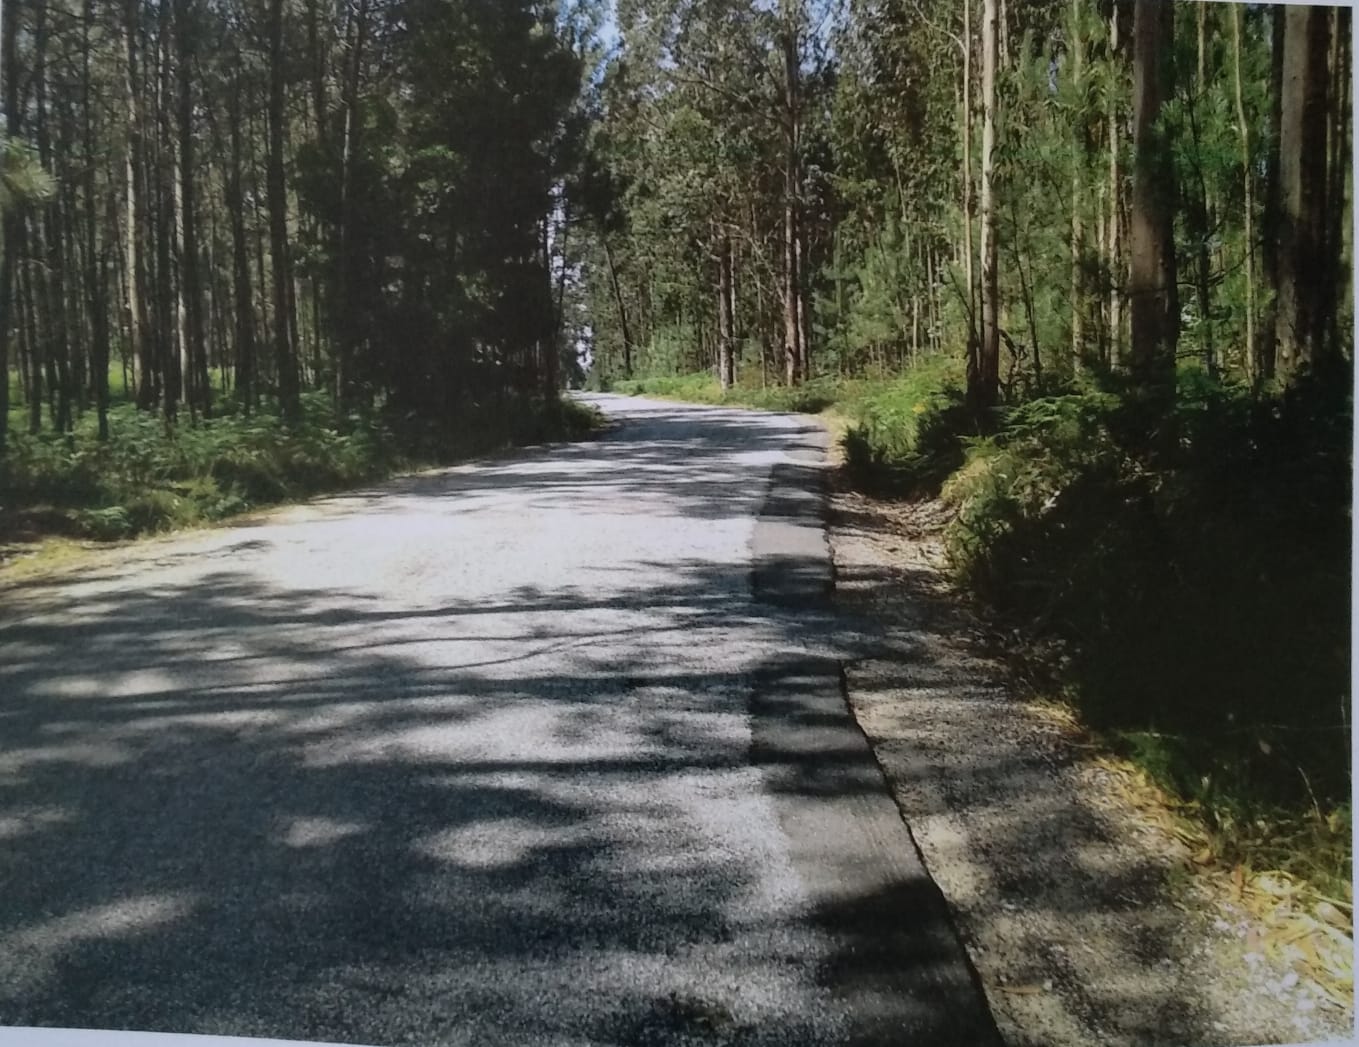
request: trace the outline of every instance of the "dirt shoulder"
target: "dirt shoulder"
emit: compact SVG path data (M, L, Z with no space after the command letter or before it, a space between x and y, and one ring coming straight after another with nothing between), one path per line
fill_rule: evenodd
M950 904L1003 1036L1013 1046L1302 1043L1350 1038L1354 1011L1336 1003L1295 959L1303 937L1281 946L1278 919L1263 919L1226 877L1196 869L1191 850L1139 795L1123 769L1100 755L1063 710L1016 698L997 663L981 654L983 629L939 572L944 511L935 503L908 505L871 501L834 484L830 533L837 573L837 600L847 613L870 616L882 631L881 656L846 666L850 705L874 748L928 868Z

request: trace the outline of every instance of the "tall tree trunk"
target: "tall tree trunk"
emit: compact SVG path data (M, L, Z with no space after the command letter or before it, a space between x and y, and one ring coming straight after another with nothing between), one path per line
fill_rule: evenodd
M810 266L807 259L808 249L806 233L805 211L801 203L801 164L799 160L798 169L798 202L794 237L797 281L797 294L798 368L800 377L804 382L814 377L812 369L810 340L811 328ZM800 142L801 134L800 129L796 137ZM798 151L800 157L801 148L799 144Z
M1125 275L1122 248L1123 174L1121 162L1120 113L1116 98L1112 91L1107 110L1109 150L1109 199L1108 232L1106 236L1109 283L1108 296L1110 365L1121 365L1124 352L1123 329L1123 302L1125 291ZM1120 59L1120 13L1118 0L1114 0L1111 6L1109 49L1110 64L1116 69Z
M20 226L18 253L25 263L21 272L20 307L23 313L24 336L28 347L30 378L28 397L29 419L29 434L35 435L41 432L44 389L45 356L43 349L42 333L38 330L33 257L36 252L31 249L32 223L26 220Z
M1328 303L1328 325L1325 334L1327 352L1332 355L1340 354L1343 337L1337 322L1339 316L1338 303L1353 300L1349 278L1350 267L1345 264L1344 253L1346 228L1344 221L1347 179L1352 173L1351 116L1352 9L1342 7L1332 8L1333 21L1331 64L1331 121L1329 129L1330 149L1327 209L1330 219L1324 226L1327 237L1326 257L1327 283L1322 292L1322 300Z
M58 432L67 433L72 429L72 394L70 379L68 314L65 300L66 266L60 216L64 199L59 195L45 206L34 224L39 270L39 303L44 319L45 354L49 367L49 389L57 395L52 424ZM35 128L39 157L44 169L52 171L56 165L48 116L47 81L47 53L50 25L47 18L47 4L38 4L35 31L34 91L35 95Z
M1166 407L1173 396L1179 320L1173 229L1175 200L1173 164L1160 124L1162 105L1173 96L1173 6L1156 0L1136 0L1134 11L1134 176L1131 231L1131 270L1130 289L1132 330L1129 365L1144 395Z
M1195 287L1199 320L1198 330L1199 344L1205 370L1210 375L1217 373L1212 324L1211 265L1210 246L1211 230L1209 192L1203 168L1204 162L1200 124L1200 110L1208 89L1206 62L1206 28L1208 4L1200 4L1197 8L1197 59L1194 96L1188 111L1194 156L1195 185L1192 192L1189 214L1194 239Z
M801 324L803 312L800 304L802 283L799 268L800 258L798 224L799 170L798 141L800 73L798 55L795 0L782 0L781 9L784 24L781 31L784 71L783 127L784 143L783 273L785 378L788 385L794 385L804 377L804 346Z
M9 426L10 387L9 368L10 332L15 320L17 244L22 221L18 209L12 207L0 217L3 242L0 246L0 456L6 451ZM19 132L17 50L17 4L12 0L7 3L0 1L0 88L3 92L5 112L5 128L7 139L15 140Z
M206 417L211 415L211 388L208 382L203 311L203 294L199 263L198 211L195 184L196 159L193 114L192 74L195 59L196 29L193 21L196 11L191 0L176 0L176 24L178 39L178 93L180 186L182 229L182 295L186 317L185 329L188 341L186 356L189 369L185 381L194 386L195 401Z
M982 333L978 370L975 383L970 391L974 408L980 412L989 410L997 403L999 390L1000 307L996 203L994 187L995 170L998 42L998 17L997 0L983 0L982 31L982 95L983 117L980 187L981 231Z
M268 36L269 46L269 72L267 190L269 217L274 309L274 352L280 411L285 420L296 421L300 415L299 384L296 355L292 343L289 246L284 158L285 105L284 6L283 0L269 0Z
M972 41L971 12L975 0L963 0L962 79L962 114L961 127L962 149L963 255L966 288L967 350L967 371L969 384L979 380L980 372L978 319L973 226L974 219L972 141L973 125L972 74Z
M162 2L158 9L156 50L155 135L153 168L157 207L155 237L156 338L163 379L162 409L167 426L177 421L179 404L183 397L184 368L179 354L183 349L179 321L179 275L173 272L173 261L179 250L176 208L175 156L172 111L170 5Z
M147 332L145 261L140 250L140 231L146 228L144 196L140 176L143 143L139 77L138 21L140 6L138 0L125 0L125 36L126 56L124 84L124 100L127 124L125 167L124 251L126 272L127 324L131 352L140 363L141 375L136 401L144 409L152 408L159 395Z
M359 0L352 30L352 39L346 63L343 92L344 114L341 160L341 211L340 248L336 276L339 293L339 314L344 318L339 343L336 389L337 402L348 404L353 397L355 377L354 371L361 342L362 285L363 273L355 243L357 218L353 183L354 161L361 144L362 124L359 106L359 83L368 28L369 0Z
M631 379L633 371L633 342L628 320L628 315L612 250L607 235L602 237L611 286L619 316L620 332L623 345L623 370L624 378Z
M1258 381L1262 374L1256 337L1255 320L1255 249L1253 225L1254 217L1254 185L1250 131L1245 109L1241 66L1242 56L1242 42L1240 6L1232 5L1230 14L1232 29L1234 65L1234 99L1239 133L1241 140L1244 201L1245 279L1245 316L1246 346L1244 354L1245 369L1252 383Z
M326 154L329 137L326 83L327 50L324 42L322 25L321 0L310 0L308 7L308 43L311 68L311 87L313 115L316 139L321 148L322 154Z
M1272 380L1276 375L1278 350L1278 327L1282 224L1282 199L1280 182L1283 105L1285 18L1286 7L1274 4L1270 9L1271 27L1271 69L1269 135L1261 234L1263 268L1266 282L1271 292L1261 324L1260 337L1260 378L1265 381Z
M1083 105L1075 115L1071 185L1071 230L1070 243L1071 265L1071 342L1072 366L1079 367L1084 354L1084 310L1085 292L1083 274L1083 259L1085 248L1085 235L1083 223L1083 185L1086 142L1085 113ZM1084 50L1080 22L1082 7L1081 0L1072 0L1071 22L1072 28L1071 53L1073 86L1079 95L1082 90Z
M1314 364L1323 351L1333 304L1326 300L1326 178L1317 174L1327 171L1327 64L1331 15L1325 8L1291 7L1286 10L1279 180L1281 213L1279 255L1277 335L1278 368L1286 377Z
M732 248L730 238L723 233L718 240L718 277L719 352L718 369L721 388L724 392L730 389L734 382L734 325L732 291Z
M99 440L104 443L110 435L108 426L110 341L108 306L108 270L106 253L100 241L99 228L99 204L96 185L97 160L95 150L94 117L91 72L91 31L94 15L94 0L83 0L82 79L83 137L85 168L84 179L87 282L92 296L91 311L92 367Z
M228 101L228 116L231 155L226 174L226 203L230 218L232 246L236 357L236 396L248 415L254 409L257 394L256 333L251 277L251 265L245 220L245 204L242 183L243 154L242 149L240 55L238 50L235 56L235 70L232 89Z

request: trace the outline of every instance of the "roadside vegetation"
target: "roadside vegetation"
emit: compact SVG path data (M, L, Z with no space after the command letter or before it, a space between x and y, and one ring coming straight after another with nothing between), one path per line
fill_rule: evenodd
M1207 379L1192 367L1181 373L1171 454L1151 457L1140 442L1139 420L1124 398L1092 381L999 408L984 437L967 407L962 369L939 357L892 380L822 381L796 389L722 389L711 374L621 382L617 391L785 411L832 411L844 417L845 470L857 487L881 497L938 497L954 511L944 534L951 579L989 613L1004 655L1030 693L1070 705L1103 748L1129 760L1163 791L1178 813L1204 830L1199 863L1285 873L1308 883L1316 894L1348 904L1350 893L1349 577L1351 413L1348 374L1311 379L1269 398Z
M1017 676L1037 695L1066 702L1105 751L1127 758L1194 829L1196 861L1250 879L1266 872L1298 878L1344 934L1351 920L1350 532L1353 362L1350 12L1346 9L1094 0L1007 7L992 0L846 3L818 34L806 3L782 2L760 15L733 3L678 3L678 22L643 1L599 87L599 117L586 162L587 280L580 288L597 382L623 391L827 414L837 420L849 477L878 498L939 498L952 512L944 537L952 580L985 611Z
M0 540L36 540L51 536L111 540L223 520L240 513L375 481L402 471L443 464L512 444L579 438L601 424L597 412L567 399L503 417L497 425L488 417L457 438L449 438L440 428L376 412L337 418L331 399L325 393L307 392L300 397L301 418L286 424L271 401L249 414L228 407L227 414L169 427L160 416L138 410L133 403L117 403L108 410L109 438L100 441L94 415L84 415L68 434L11 432L7 452L0 460Z
M53 535L112 539L203 522L515 443L579 432L591 418L556 397L575 358L562 319L566 209L561 205L585 131L582 85L589 73L592 13L524 2L432 4L417 19L401 4L328 5L312 0L243 4L13 0L3 5L0 164L0 546Z

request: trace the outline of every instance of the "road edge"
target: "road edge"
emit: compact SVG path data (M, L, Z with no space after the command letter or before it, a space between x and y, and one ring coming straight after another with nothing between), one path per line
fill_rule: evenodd
M917 1045L1004 1044L987 995L943 892L930 873L869 738L854 715L842 660L789 651L754 672L750 698L752 763L765 770L768 798L790 843L789 854L809 900L808 919L832 940L832 954L820 971L823 984L845 1005L850 1024L848 1043L894 1047L906 1036ZM772 468L751 541L751 588L756 603L821 617L832 613L836 566L830 538L830 437L825 428L814 422L797 435L813 438Z

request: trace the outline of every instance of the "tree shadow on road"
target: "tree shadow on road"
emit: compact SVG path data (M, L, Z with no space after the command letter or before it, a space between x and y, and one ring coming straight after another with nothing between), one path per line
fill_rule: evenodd
M752 600L748 566L691 559L639 563L591 589L545 582L485 597L391 600L338 580L312 589L272 582L250 565L288 541L287 523L269 522L210 544L149 549L143 585L115 584L128 570L111 564L70 586L14 586L0 635L0 1024L144 1029L370 1043L896 1043L900 1018L942 1043L940 1003L880 994L860 1007L874 980L856 957L888 955L872 944L921 918L917 872L808 908L772 809L795 802L809 809L885 794L865 747L844 742L847 713L810 710L787 676L788 660L818 650L822 670L864 634L818 606L769 607ZM420 476L307 508L340 521L404 512L496 512L505 493L563 511L590 503L623 476L641 512L655 504L699 527L750 511L762 496L749 460L817 437L807 424L718 411L698 441L681 437L688 419L662 410L606 439ZM873 963L878 976L919 979L956 961L941 944ZM673 472L682 451L704 476ZM841 741L816 746L822 729Z
M752 754L745 722L753 674L745 668L684 667L663 654L741 623L773 651L826 624L814 615L764 612L735 595L728 568L667 564L669 584L607 598L568 589L519 592L501 604L389 608L362 594L274 590L249 574L218 570L189 585L91 594L0 630L0 837L0 1022L322 1039L363 1043L554 1042L571 1031L605 1042L822 1042L836 991L799 981L797 959L817 952L815 924L747 901L776 845L725 821L741 788L820 796L882 788L857 753L837 754ZM622 611L644 615L659 641L620 645L628 629L601 629L573 618ZM421 645L453 641L468 630L469 658L429 662Z

